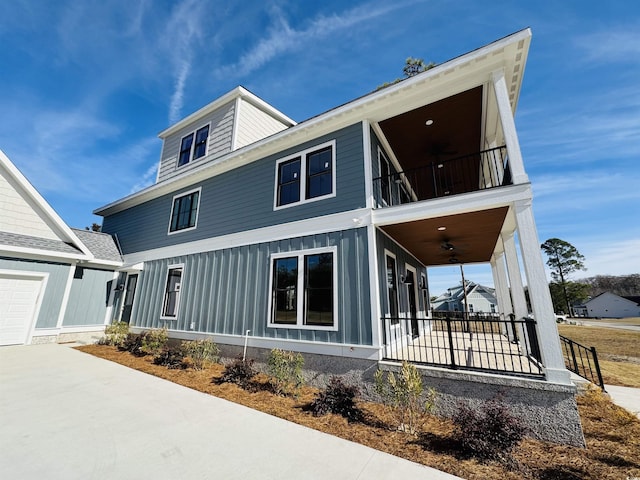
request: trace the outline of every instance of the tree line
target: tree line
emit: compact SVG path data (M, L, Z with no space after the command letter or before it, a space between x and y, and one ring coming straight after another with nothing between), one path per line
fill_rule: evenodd
M604 292L609 292L621 296L633 296L640 295L640 274L635 274L615 276L611 275L600 275L571 281L570 276L579 270L585 270L584 263L585 257L570 243L557 238L552 238L547 240L540 247L547 257L547 264L550 268L552 280L549 284L550 291L555 311L558 312L571 313L571 306L583 302Z

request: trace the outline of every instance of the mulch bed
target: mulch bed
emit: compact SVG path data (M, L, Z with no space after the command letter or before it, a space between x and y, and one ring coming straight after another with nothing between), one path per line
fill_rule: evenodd
M276 396L268 386L268 377L260 373L255 380L257 388L250 392L230 383L217 384L216 380L223 374L224 366L215 364L201 371L190 369L169 369L154 364L150 356L138 357L110 346L86 345L77 348L79 350L182 385L203 392L336 436L340 437L468 479L528 479L551 480L598 479L625 480L640 476L640 420L610 402L606 396L597 391L590 391L577 399L587 445L585 449L526 439L515 449L512 462L508 465L496 463L482 463L465 455L452 437L453 425L449 420L429 415L422 427L422 434L417 437L393 430L391 418L383 405L369 402L357 402L364 415L363 422L349 422L341 416L331 414L316 418L305 410L319 390L304 386L298 398Z

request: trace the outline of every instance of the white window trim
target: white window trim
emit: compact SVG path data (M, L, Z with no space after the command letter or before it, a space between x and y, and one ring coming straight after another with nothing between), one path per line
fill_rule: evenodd
M180 141L178 147L178 153L176 161L176 169L181 169L187 166L192 164L194 161L207 156L210 142L209 141L211 133L211 122L208 122L189 132L188 132L180 137ZM208 134L206 140L205 153L202 157L198 157L198 159L194 159L195 146L196 142L196 132L207 126L209 127ZM190 150L189 161L182 165L178 165L180 158L181 148L183 139L189 135L193 135L193 139L192 144Z
M276 161L274 185L274 210L278 210L326 199L331 198L336 196L336 179L337 175L336 168L336 159L337 155L335 139L303 150L287 156ZM332 193L316 197L310 199L306 199L307 175L307 155L316 151L321 150L330 146L332 149ZM280 164L291 160L300 156L300 201L278 206L278 176Z
M339 320L338 317L338 269L337 246L282 252L271 254L269 258L270 263L269 270L269 282L267 320L267 328L325 331L338 331ZM320 254L323 253L332 253L333 257L333 313L334 325L330 327L326 326L304 325L304 256L311 255ZM273 323L272 313L273 291L273 268L275 259L294 257L298 257L297 302L297 324L279 324Z
M182 263L180 264L171 264L167 266L167 268L164 283L162 301L161 308L160 319L163 320L177 321L182 293L182 285L184 277L185 271L184 264ZM167 292L167 284L169 276L169 272L173 269L181 269L181 279L179 293L176 303L175 312L176 310L176 315L172 317L164 315L164 304Z
M202 194L201 195L202 187L199 187L194 189L174 195L172 199L172 205L168 224L167 231L167 235L172 235L194 230L197 228L200 211L200 205ZM175 206L176 202L176 199L190 195L198 191L198 199L196 213L196 217L195 222L193 227L190 227L173 231L171 231L171 225Z

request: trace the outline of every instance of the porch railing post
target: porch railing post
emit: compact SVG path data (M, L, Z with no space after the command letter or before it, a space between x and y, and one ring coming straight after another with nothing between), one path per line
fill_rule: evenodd
M605 387L603 379L601 372L597 355L595 347L591 347L590 349L592 353L593 357L599 384L600 388L604 391L605 391Z
M457 369L456 363L455 360L455 350L453 344L453 338L451 324L451 320L448 316L445 320L447 325L447 331L449 344L449 348L451 359L451 368L453 369Z

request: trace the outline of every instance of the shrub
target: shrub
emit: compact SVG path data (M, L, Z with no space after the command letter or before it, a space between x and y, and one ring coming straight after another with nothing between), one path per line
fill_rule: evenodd
M357 421L362 419L363 415L362 411L355 405L355 399L360 393L358 387L345 384L340 377L332 376L325 389L319 392L314 400L310 405L310 409L314 416L321 416L330 413L338 414L351 421Z
M235 359L230 363L225 366L225 369L222 375L218 380L219 383L233 383L246 390L251 389L251 381L257 373L253 366L254 362L252 359L244 360L240 357Z
M168 337L166 327L161 329L153 329L148 331L141 335L141 339L142 341L140 349L144 354L159 355L168 343Z
M99 343L105 345L110 345L118 347L122 346L126 340L129 333L129 324L125 322L116 322L116 323L109 325L105 328L105 335L100 339Z
M121 350L127 351L135 355L144 355L144 352L141 350L142 346L142 341L145 333L140 334L128 333L125 339L122 344L118 348Z
M424 389L421 376L416 367L404 360L397 378L392 371L387 373L386 380L382 371L378 370L375 374L375 390L382 397L383 401L389 408L397 424L398 430L414 435L418 433L419 426L423 423L425 415L433 410L436 393L431 387L426 394L426 401L422 400Z
M160 353L155 356L153 360L154 364L164 366L170 369L184 368L187 366L184 362L184 353L181 347L175 348L165 347Z
M182 350L186 356L188 356L192 361L193 365L196 370L201 370L211 363L217 363L219 360L219 348L212 340L206 339L200 340L186 341L182 342Z
M271 377L271 383L276 394L287 396L297 396L299 390L303 383L302 369L304 365L304 359L300 353L295 353L278 349L272 349L267 360L267 369L268 373Z
M512 451L524 437L526 429L517 417L513 416L505 404L494 398L477 408L473 409L465 405L460 405L453 419L455 427L455 436L464 450L481 460L495 460L508 463Z

